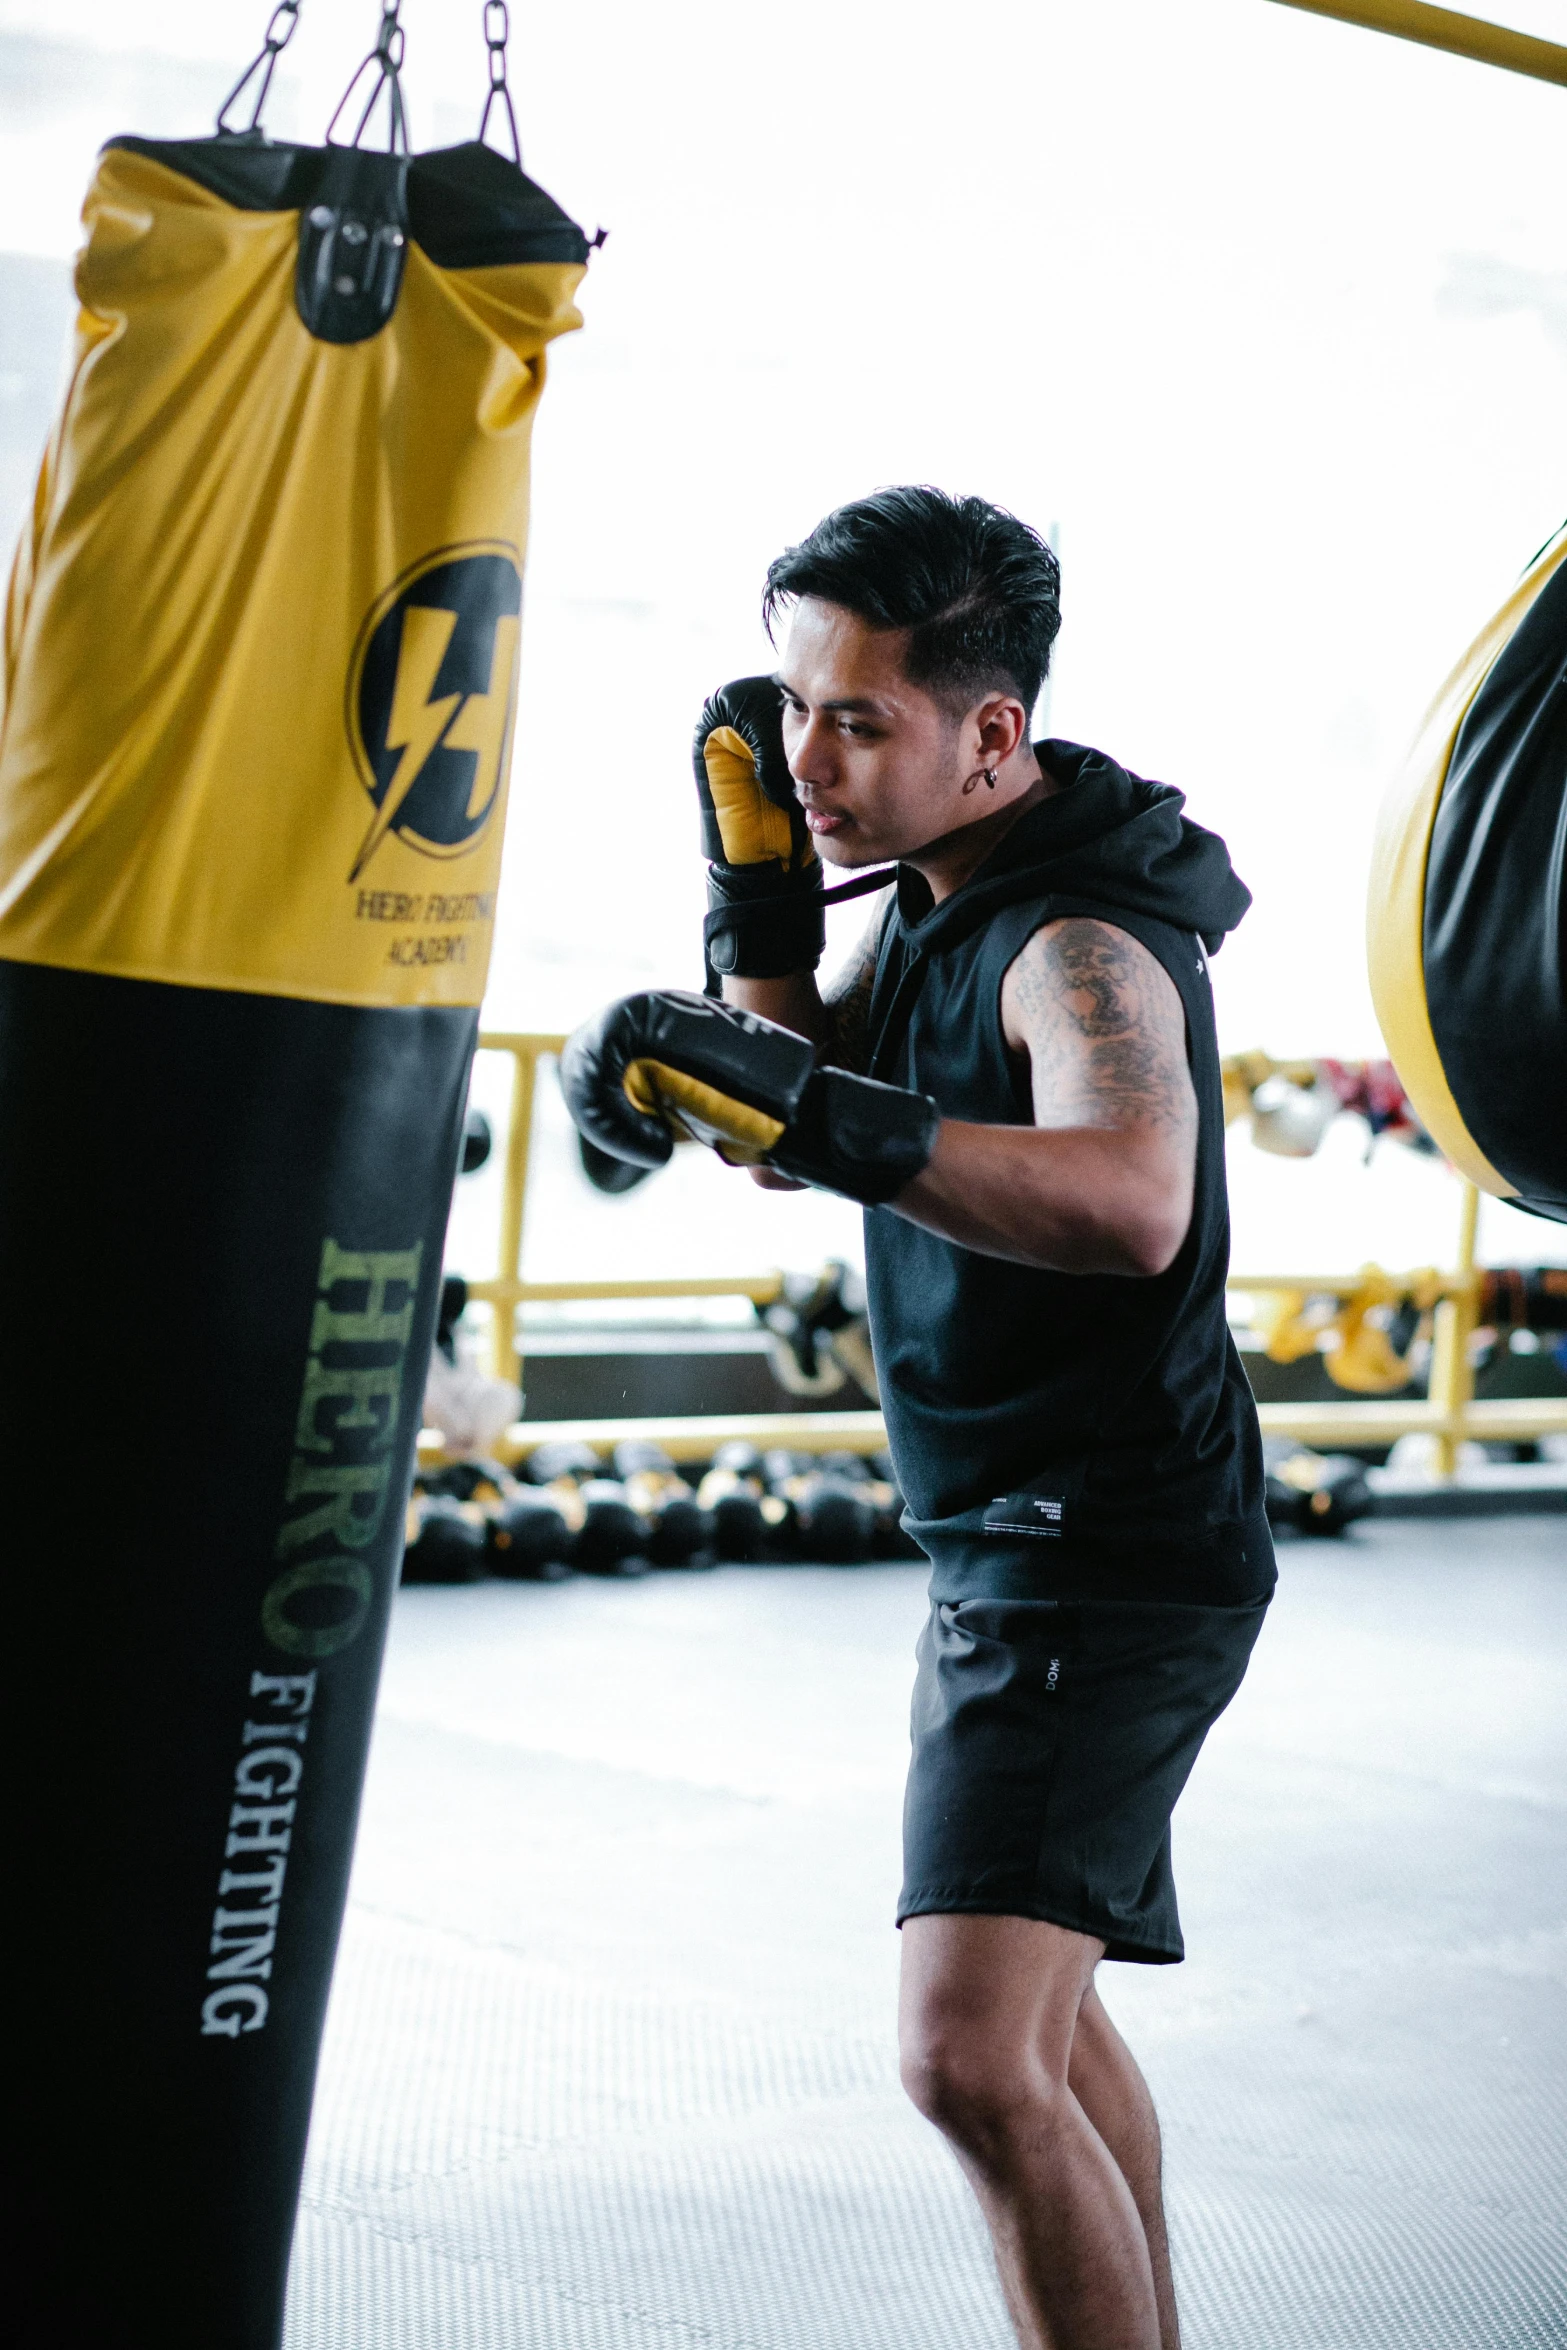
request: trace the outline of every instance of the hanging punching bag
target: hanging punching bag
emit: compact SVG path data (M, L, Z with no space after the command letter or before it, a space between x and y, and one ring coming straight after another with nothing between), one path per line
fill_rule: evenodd
M8 1446L3 1535L16 1777L9 1849L14 2166L27 2182L4 2299L12 2341L111 2350L271 2350L279 2336L291 2229L441 1277L441 1254L493 917L514 708L531 426L550 340L580 322L571 301L588 253L581 231L513 163L479 142L409 159L394 0L369 66L393 125L389 151L271 144L257 128L184 142L111 141L87 198L74 366L12 577L0 746L0 1290L7 1302L0 1408ZM294 16L285 5L253 72L264 85Z
M1383 1034L1410 1101L1441 1150L1478 1187L1542 1215L1567 1222L1567 534L1564 528L1535 559L1514 592L1458 664L1432 707L1409 761L1381 809L1372 863L1368 939L1371 988Z

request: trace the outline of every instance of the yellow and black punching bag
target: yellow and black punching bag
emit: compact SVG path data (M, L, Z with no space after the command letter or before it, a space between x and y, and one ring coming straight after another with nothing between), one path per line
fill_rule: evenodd
M1537 1213L1567 1222L1567 531L1565 527L1534 560L1515 591L1463 657L1435 701L1409 761L1382 808L1374 852L1369 911L1369 968L1374 1001L1388 1049L1415 1109L1445 1156L1480 1188Z
M588 248L579 229L511 162L478 141L423 155L271 143L255 128L186 142L111 141L87 197L74 364L15 566L7 616L0 774L0 1413L14 1776L7 1853L15 2173L25 2182L4 2299L12 2341L111 2350L271 2350L276 2343L306 2130L441 1279L441 1255L493 919L514 712L531 426L551 340L571 327ZM398 132L396 0L373 61Z

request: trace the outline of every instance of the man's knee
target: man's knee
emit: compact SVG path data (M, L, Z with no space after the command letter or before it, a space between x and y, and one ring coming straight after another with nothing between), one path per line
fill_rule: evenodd
M899 2055L904 2088L918 2109L961 2149L982 2158L1022 2132L1046 2133L1066 2097L1073 2021L1099 1947L1076 1935L1011 1919L953 1917L912 1921L907 1925Z
M1065 2069L1058 2078L1044 2059L1037 2036L1018 2028L1017 2019L968 2002L959 1988L955 1998L934 1997L906 2012L900 2038L900 2064L903 2086L918 2110L958 2147L980 2159L999 2153L1022 2133L1049 2132L1053 2112L1066 2092Z
M1012 2136L1049 2096L1051 2083L1029 2047L990 2037L975 2026L931 2023L905 2031L899 2052L904 2089L919 2111L957 2145L976 2151Z

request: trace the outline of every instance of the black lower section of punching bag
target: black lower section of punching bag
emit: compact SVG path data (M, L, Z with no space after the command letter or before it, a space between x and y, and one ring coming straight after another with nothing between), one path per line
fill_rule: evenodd
M17 1754L8 1847L15 2160L25 2195L5 2297L9 2339L26 2346L90 2340L96 2350L274 2350L318 2050L343 1905L381 1652L398 1562L476 1014L467 1010L355 1010L0 963L0 1290L8 1306L0 1378L11 1719Z
M1468 1130L1491 1163L1537 1212L1567 1220L1567 903L1567 565L1561 565L1542 589L1487 675L1456 738L1429 844L1424 909L1425 991L1432 1031L1449 1085Z

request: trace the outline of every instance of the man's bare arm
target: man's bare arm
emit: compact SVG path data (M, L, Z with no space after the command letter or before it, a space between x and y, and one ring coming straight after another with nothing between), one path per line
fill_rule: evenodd
M863 1074L869 1066L869 1015L882 917L879 909L846 964L822 996L814 973L794 974L775 980L724 979L724 998L811 1039L831 1064ZM797 1190L805 1187L773 1169L753 1166L749 1171L754 1182L764 1189Z
M1075 1273L1158 1274L1174 1260L1191 1221L1198 1112L1186 1059L1184 1013L1174 983L1146 948L1110 924L1074 918L1047 926L1031 938L1006 975L1001 994L1007 1043L1030 1060L1036 1123L1033 1128L943 1121L931 1163L894 1201L896 1212L965 1246L1012 1261Z
M863 1074L868 1070L870 1051L869 1018L882 916L878 910L846 964L822 995L813 972L766 980L727 978L724 982L725 999L802 1034L818 1045L832 1065Z
M1004 1032L1012 1049L1030 1057L1036 1127L1051 1130L1079 1126L1125 1130L1152 1128L1195 1157L1197 1106L1186 1057L1184 1012L1175 985L1153 955L1129 934L1097 920L1070 918L1046 926L1032 936L1007 973L1002 999Z
M829 1023L828 1058L833 1065L860 1074L868 1074L871 1056L870 1014L883 915L879 910L861 937L854 952L830 984L824 1001Z

